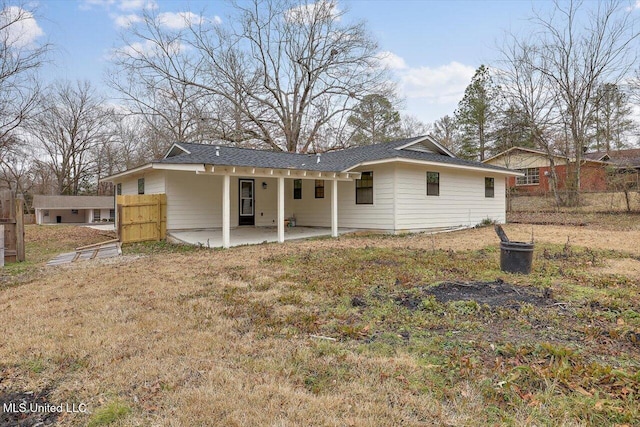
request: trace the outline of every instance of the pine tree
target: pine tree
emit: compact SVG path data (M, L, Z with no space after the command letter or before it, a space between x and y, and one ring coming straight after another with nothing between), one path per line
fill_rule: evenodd
M400 132L400 124L401 120L400 115L389 99L382 95L374 94L370 94L365 96L359 104L355 107L353 112L348 119L348 124L354 129L350 141L350 145L364 145L393 140Z
M470 83L467 87L463 98L459 103L455 115L462 133L462 146L459 155L463 157L483 161L489 147L492 129L496 115L499 92L499 87L494 84L487 67L481 65L476 71Z
M632 110L628 101L628 97L625 93L621 91L618 85L610 83L606 83L599 86L594 97L591 100L594 106L593 129L593 138L591 147L598 151L609 151L623 148L625 144L624 138L626 134L633 130L634 126L634 122L631 118Z

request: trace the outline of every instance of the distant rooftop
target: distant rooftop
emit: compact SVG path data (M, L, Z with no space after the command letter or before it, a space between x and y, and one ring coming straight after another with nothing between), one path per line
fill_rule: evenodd
M64 196L56 195L52 196L42 195L34 195L33 207L41 209L114 209L114 196Z

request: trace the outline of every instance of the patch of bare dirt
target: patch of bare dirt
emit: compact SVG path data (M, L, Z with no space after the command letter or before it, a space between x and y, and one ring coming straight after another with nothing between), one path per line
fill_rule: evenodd
M0 426L18 426L22 427L55 425L57 418L61 414L54 409L51 411L50 407L54 406L47 401L49 393L48 389L37 393L31 392L0 392L0 405L4 409L0 414Z
M550 305L553 301L549 290L541 292L528 287L517 286L506 283L499 279L493 282L471 282L467 283L459 282L446 282L434 287L428 289L427 292L435 297L439 302L460 301L475 301L480 304L486 304L492 307L520 308L521 303L528 303L537 306L545 306Z
M513 285L506 283L500 279L492 282L444 282L434 287L423 288L424 295L433 295L437 301L444 303L454 301L475 301L479 304L485 304L491 307L501 307L519 309L522 303L528 303L540 307L547 306L553 303L550 290L540 291L532 288ZM399 304L413 310L420 308L423 296L412 293L396 296L395 301Z

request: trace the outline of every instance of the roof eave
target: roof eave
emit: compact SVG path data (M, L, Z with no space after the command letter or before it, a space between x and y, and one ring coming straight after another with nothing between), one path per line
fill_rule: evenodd
M507 176L524 176L524 174L522 173L507 169L503 169L499 170L491 168L465 165L453 164L430 161L425 160L409 159L401 157L395 157L391 158L362 162L350 167L342 172L349 172L358 167L371 166L388 163L396 162L401 163L423 165L454 169L459 169L491 173Z
M113 182L118 179L137 174L151 170L168 170L191 171L196 172L205 170L204 164L200 163L195 164L177 163L165 163L153 162L125 171L101 179L100 182Z

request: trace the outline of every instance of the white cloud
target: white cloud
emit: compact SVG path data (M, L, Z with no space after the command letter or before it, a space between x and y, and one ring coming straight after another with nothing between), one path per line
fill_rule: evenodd
M204 19L201 15L198 15L192 12L165 12L159 14L157 18L160 25L167 28L176 30L186 28L190 24L201 24ZM219 19L219 17L215 17Z
M285 19L290 22L305 24L310 22L312 18L324 20L328 20L330 18L339 20L339 16L341 13L337 6L337 2L332 0L319 0L318 2L297 6L290 9L285 12Z
M155 0L81 0L80 5L80 10L88 10L94 7L101 7L108 10L115 8L122 11L135 11L147 9L157 9L158 6Z
M111 59L121 57L132 57L137 58L145 56L150 57L160 56L164 54L158 45L150 40L146 40L143 42L134 42L129 45L114 49L107 55L107 59ZM187 46L178 42L175 42L170 45L169 49L170 53L175 54L179 53L187 49Z
M381 52L377 55L378 59L382 66L386 66L388 68L392 70L399 70L406 69L407 67L405 60L401 57L393 53L388 51L383 51L385 52Z
M475 67L455 61L433 67L421 66L414 67L409 64L401 57L391 52L382 52L377 59L390 70L397 85L398 94L406 100L406 112L415 115L425 123L431 122L447 114L451 115L455 110L475 72Z
M23 47L27 47L35 42L35 40L44 34L43 30L41 29L32 13L17 6L10 6L0 11L0 27L4 27L0 31L0 37L5 38L9 44L19 48Z
M150 10L157 9L158 6L155 0L120 0L117 5L118 9L125 11L134 11L147 9Z
M400 84L400 88L406 98L421 98L430 103L449 103L459 101L475 72L475 67L454 62L433 68L429 67L406 68L397 70L395 72L399 78Z
M143 21L142 16L135 14L129 14L127 15L116 15L112 17L116 26L121 27L128 27L136 23L139 23Z

